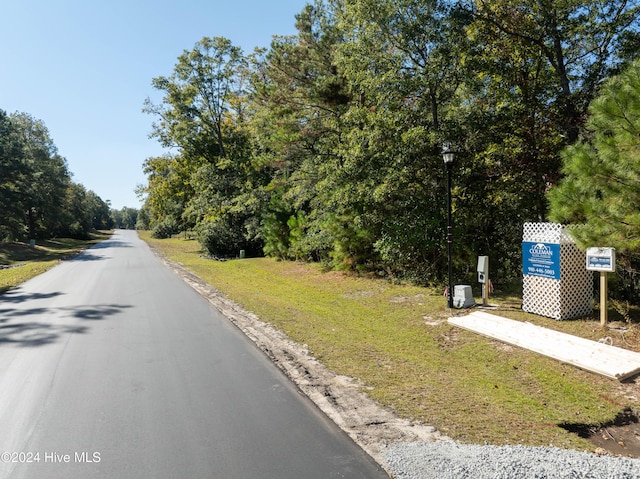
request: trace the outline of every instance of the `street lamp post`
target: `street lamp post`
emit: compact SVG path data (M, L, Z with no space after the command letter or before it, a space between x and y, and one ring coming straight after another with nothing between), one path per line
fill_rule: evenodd
M447 143L443 149L442 153L447 175L447 243L448 265L448 283L447 304L449 309L453 309L452 269L452 196L451 192L452 188L452 171L455 158L455 153Z

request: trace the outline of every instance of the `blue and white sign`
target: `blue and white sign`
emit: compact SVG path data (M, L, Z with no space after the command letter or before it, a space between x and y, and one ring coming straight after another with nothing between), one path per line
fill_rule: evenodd
M523 267L523 275L536 276L560 280L560 245L547 243L523 242L522 245Z
M586 259L586 269L590 271L615 272L616 270L615 248L600 248L596 247L594 248L587 248Z

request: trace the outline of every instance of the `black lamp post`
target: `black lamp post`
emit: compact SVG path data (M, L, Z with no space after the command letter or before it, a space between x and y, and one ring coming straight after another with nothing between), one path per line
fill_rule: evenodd
M451 193L452 187L452 171L455 158L455 153L448 144L444 144L442 153L447 175L447 242L448 264L448 287L447 302L448 308L453 309L452 270L452 197Z

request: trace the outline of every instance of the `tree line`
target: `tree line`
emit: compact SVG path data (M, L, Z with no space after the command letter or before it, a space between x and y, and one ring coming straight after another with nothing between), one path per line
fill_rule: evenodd
M65 158L60 155L43 121L34 118L26 113L8 114L0 108L0 241L32 239L58 236L86 238L92 230L112 228L109 204L92 191L72 181Z
M157 237L193 229L204 248L214 255L235 255L240 250L283 258L324 262L334 268L368 269L425 283L440 282L446 271L446 182L441 150L448 143L457 151L453 180L454 251L456 276L461 280L474 272L477 254L491 256L493 278L504 284L520 276L522 225L528 221L546 221L550 216L549 193L570 173L564 166L574 145L593 142L589 106L598 98L606 81L629 69L640 49L638 0L457 0L314 0L296 16L297 35L274 37L269 48L246 53L223 37L207 37L179 56L171 74L154 78L151 85L163 95L160 104L147 99L143 109L154 118L152 135L172 153L147 159L144 165L148 183L139 190L145 196L144 217ZM555 218L587 222L585 215L556 214Z

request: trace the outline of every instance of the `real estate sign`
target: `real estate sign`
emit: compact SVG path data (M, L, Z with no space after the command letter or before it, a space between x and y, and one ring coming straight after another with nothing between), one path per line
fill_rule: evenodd
M586 269L591 271L610 272L615 272L616 268L615 248L610 248L593 247L591 248L587 248L586 259Z
M529 242L522 242L523 271L523 275L536 276L560 280L560 245L551 243Z

